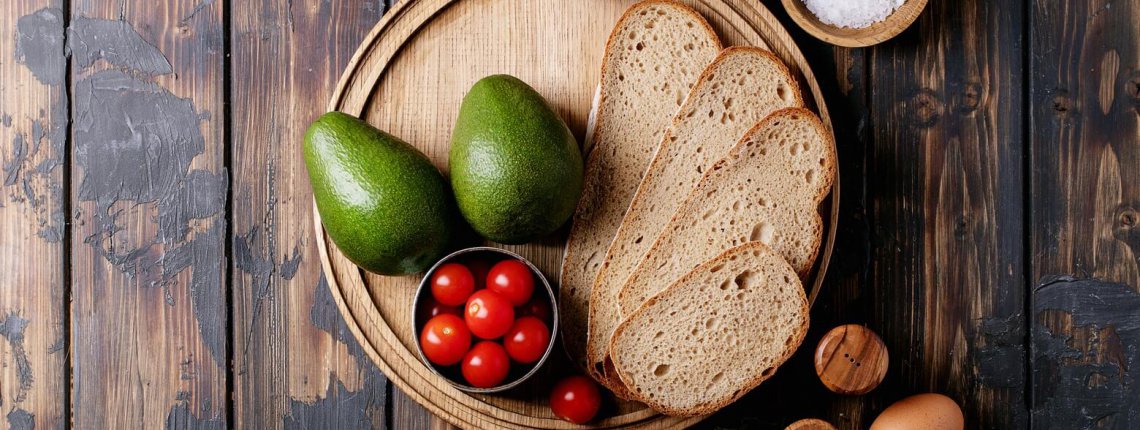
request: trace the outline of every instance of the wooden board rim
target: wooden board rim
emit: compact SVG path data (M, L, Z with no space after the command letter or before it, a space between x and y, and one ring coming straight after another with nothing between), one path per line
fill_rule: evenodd
M315 231L322 266L335 302L352 333L366 353L389 379L413 399L444 419L463 428L473 428L491 425L497 428L583 428L559 420L531 416L499 409L474 399L443 381L431 381L430 371L416 372L416 367L425 367L417 361L390 363L383 358L373 341L390 350L405 349L387 323L382 323L381 339L372 339L360 329L360 322L344 297L352 294L351 287L366 291L359 269L346 260L325 235L319 215L314 206ZM340 78L328 109L360 116L369 96L357 106L349 107L346 102L350 88L367 88L370 95L386 71L390 60L398 55L404 44L437 15L460 0L407 0L394 5L364 39ZM708 5L710 1L720 3L739 15L769 44L768 48L799 71L801 83L808 87L815 107L827 128L834 133L822 94L809 66L791 37L762 4L737 5L741 0L694 0ZM686 428L705 417L676 418L659 416L647 408L595 423L596 428L624 426L663 428ZM834 244L839 200L839 182L837 178L831 194L829 225L809 295L809 303L814 303L825 276ZM367 64L384 35L394 31L404 31L399 44L388 52L382 67L360 79L362 67ZM422 384L418 386L392 364L406 366ZM338 270L357 274L346 282L341 282ZM400 28L402 18L414 20L409 28ZM454 410L456 404L471 409L465 413ZM352 267L338 267L338 263L346 263ZM441 402L448 403L451 408L442 407ZM752 8L743 13L740 8Z

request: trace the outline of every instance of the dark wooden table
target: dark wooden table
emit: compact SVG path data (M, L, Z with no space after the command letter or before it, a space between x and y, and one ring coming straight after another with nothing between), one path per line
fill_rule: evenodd
M321 276L310 223L311 199L299 147L304 128L321 110L358 43L389 6L385 1L244 0L6 0L0 6L0 378L0 428L303 428L447 428L387 382L347 331ZM1140 43L1140 0L933 0L918 23L898 38L871 49L840 49L812 39L788 21L777 1L765 2L785 23L813 64L835 120L842 174L843 198L836 251L805 348L771 381L703 425L732 428L780 428L796 418L821 416L845 428L864 428L890 402L915 392L946 392L963 406L970 428L1140 428ZM811 376L810 349L827 328L849 322L865 324L882 334L891 352L891 370L883 386L865 397L832 396Z

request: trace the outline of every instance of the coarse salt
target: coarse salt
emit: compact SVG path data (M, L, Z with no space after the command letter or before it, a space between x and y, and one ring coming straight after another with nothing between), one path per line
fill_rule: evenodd
M824 23L838 27L853 28L865 28L882 21L904 4L905 0L803 0L808 9Z

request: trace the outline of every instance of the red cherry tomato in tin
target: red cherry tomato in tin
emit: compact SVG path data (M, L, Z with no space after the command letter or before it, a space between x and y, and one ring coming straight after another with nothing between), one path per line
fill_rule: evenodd
M431 281L432 295L441 303L448 306L456 306L463 305L475 289L475 282L471 271L465 266L455 263L447 263L436 269L433 273Z
M544 295L539 294L534 296L532 300L517 309L515 314L519 317L526 316L532 316L540 320L545 323L552 321L551 315L552 313L550 303Z
M421 333L420 342L424 355L430 362L443 366L449 366L460 362L468 351L472 341L470 332L462 320L454 315L444 314L433 318L426 323Z
M584 376L570 376L558 382L553 388L550 399L551 408L554 414L564 420L578 424L583 424L593 419L601 407L601 397L597 385L590 379Z
M499 294L489 290L480 290L471 295L467 302L464 315L467 326L475 336L484 339L495 339L504 335L510 328L514 320L514 310L510 302Z
M523 317L516 320L514 324L504 337L503 342L507 353L511 359L518 363L529 364L537 362L545 353L550 343L550 332L545 323L534 317Z
M426 303L421 306L419 315L421 319L430 319L440 315L447 314L453 315L462 318L463 314L462 308L458 306L447 306L440 303L433 298L425 298Z
M487 277L487 289L494 291L504 296L515 306L525 305L530 299L534 290L534 276L529 267L520 261L511 259L502 261L492 267Z
M494 387L502 383L508 375L510 367L508 355L502 345L491 341L481 341L470 350L463 359L461 372L469 385L478 388L489 388Z
M474 278L476 290L487 288L487 280L491 265L487 260L479 258L474 258L465 262L465 264L471 272Z

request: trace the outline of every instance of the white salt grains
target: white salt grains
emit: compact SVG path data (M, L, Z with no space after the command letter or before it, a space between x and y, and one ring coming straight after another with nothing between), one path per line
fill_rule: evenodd
M883 20L904 4L905 0L803 0L808 9L824 23L838 27L853 28L865 28Z

